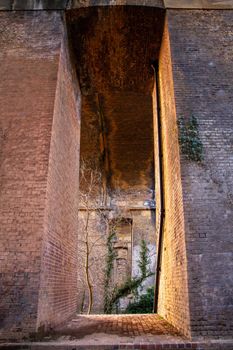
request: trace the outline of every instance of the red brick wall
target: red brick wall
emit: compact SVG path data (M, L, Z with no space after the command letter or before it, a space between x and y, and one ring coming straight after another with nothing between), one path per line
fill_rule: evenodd
M35 330L38 299L39 282L41 258L41 247L43 232L43 221L44 215L50 139L59 57L60 35L61 22L59 13L34 12L0 12L0 148L0 283L0 325L2 337L6 331L8 336L15 331L14 338L18 334Z
M79 93L75 84L65 40L60 58L59 73L57 77L61 37L61 25L60 14L55 12L29 12L0 12L0 222L0 324L2 334L7 336L35 331L37 326L52 326L69 318L75 312L76 272L76 227L77 219L79 123L76 116L79 112ZM165 223L158 312L187 335L216 335L229 335L232 331L232 224L233 220L232 139L232 99L233 11L168 10L169 31L165 28L160 58L160 78L164 181L165 193ZM204 147L204 161L201 165L188 161L179 153L177 123L176 118L182 115L187 118L193 114L197 117L200 127L200 134Z
M44 226L45 234L43 245L42 272L37 325L47 327L63 322L76 313L77 305L77 234L79 171L80 118L80 109L81 103L79 89L71 63L67 45L69 45L65 34L62 44L59 66L52 132L49 161L49 168L47 190L47 198L45 220Z
M158 313L166 319L185 334L190 336L189 315L188 290L187 283L187 266L184 221L182 190L181 182L180 161L176 115L173 80L169 36L167 26L166 22L159 61L159 82L161 105L161 117L162 143L163 155L162 162L163 174L164 202L165 212L162 251L161 272L159 291ZM157 182L158 182L158 172L156 171Z
M232 273L233 269L232 258L233 236L232 232L233 224L233 117L233 71L232 67L233 47L233 11L223 11L186 10L182 11L168 10L168 18L170 37L177 116L188 118L193 114L198 119L200 135L204 148L204 162L200 165L182 158L181 164L185 219L185 233L187 249L190 310L192 331L193 335L217 336L232 335L233 329L233 302L232 298L233 282Z

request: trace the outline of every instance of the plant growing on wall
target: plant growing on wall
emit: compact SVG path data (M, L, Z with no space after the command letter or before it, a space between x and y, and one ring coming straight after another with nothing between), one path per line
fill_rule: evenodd
M93 250L102 245L106 243L105 242L103 235L93 239L92 235L92 231L90 223L93 211L99 215L104 217L104 212L102 207L99 193L101 186L101 174L95 164L89 164L82 159L80 166L80 185L79 198L80 206L84 212L82 226L80 225L79 229L80 229L78 241L79 243L79 251L82 255L83 261L83 268L85 277L85 281L88 293L88 301L87 314L91 313L93 305L93 284L91 276L91 270L92 266L96 263L96 259L102 259L102 256L96 256L96 254L93 254ZM82 309L84 309L84 304L85 294L82 301Z
M79 233L78 237L79 249L79 258L81 261L81 267L85 280L84 282L87 289L87 293L83 292L81 306L81 311L90 314L92 310L94 301L94 290L96 278L104 281L104 287L105 295L107 295L110 287L111 277L115 257L115 252L113 246L113 241L116 235L116 228L118 224L122 219L122 212L118 207L114 208L114 220L111 219L109 208L107 208L103 205L104 199L101 195L102 193L102 174L96 164L92 164L85 160L81 160L80 169L80 182L79 201L80 205L79 209L82 210L82 221L79 217ZM98 230L93 225L93 214L95 214L95 225L98 220L101 224L102 235L96 234ZM107 262L105 271L98 271L101 269L96 269L96 265L101 264L106 259ZM107 309L108 302L104 302L104 309ZM85 307L86 295L89 304ZM108 234L106 238L106 231L108 231Z
M150 273L149 264L150 264L149 251L145 240L143 239L141 240L140 249L140 258L138 264L139 262L139 267L141 274L141 276L147 278L149 273Z
M124 220L124 215L123 211L119 207L115 207L113 211L111 216L105 217L106 223L106 227L108 228L107 247L107 252L105 261L106 261L105 275L104 284L104 313L108 314L112 312L111 303L110 304L112 289L112 275L114 267L114 262L117 257L116 251L114 248L114 244L117 239L117 228L120 223ZM118 193L118 198L120 197L120 193Z
M111 277L113 266L113 261L115 258L113 251L112 242L108 251L109 259L107 259L107 267L106 270L108 274L106 274L106 280L108 281L106 290L105 291L105 307L104 309L105 313L111 314L121 298L126 297L130 294L137 294L137 290L141 287L143 283L146 279L155 274L149 269L150 260L148 255L149 253L145 240L141 240L141 246L139 262L139 266L140 272L139 276L133 277L129 277L125 282L118 286L118 285L111 286L109 281ZM110 264L108 264L110 258Z
M115 228L114 226L110 226L111 228L108 235L107 242L107 247L106 266L105 271L104 292L104 313L107 314L111 313L110 296L111 283L113 267L114 267L114 261L116 257L116 253L113 246L113 241L114 241L116 237L116 233Z
M114 268L114 263L117 256L115 247L117 228L125 219L126 213L123 212L123 208L117 206L110 208L103 207L103 201L101 198L101 190L102 178L100 170L94 165L82 160L80 166L80 211L82 212L81 219L79 217L79 232L78 236L79 250L79 261L81 266L80 281L84 288L82 292L81 312L89 314L92 312L96 287L96 281L103 281L104 285L104 313L110 314L117 309L120 299L132 294L137 294L138 290L146 279L154 274L150 270L149 266L150 264L149 251L145 240L142 240L140 250L138 265L140 271L138 276L134 277L128 277L124 284L119 282L114 284L112 276ZM97 222L101 222L100 227L102 234L99 233L96 226ZM105 269L101 271L101 265L105 259L106 265ZM119 192L118 198L122 195ZM100 264L100 268L96 267Z
M203 160L203 146L199 136L199 132L198 123L196 117L192 115L187 121L182 117L181 116L178 120L179 134L179 142L182 154L183 154L187 157L186 158L193 161L200 162Z
M146 293L143 294L138 297L132 302L130 302L125 311L126 314L139 314L137 313L143 314L148 313L152 313L154 304L154 286L148 288L147 289Z

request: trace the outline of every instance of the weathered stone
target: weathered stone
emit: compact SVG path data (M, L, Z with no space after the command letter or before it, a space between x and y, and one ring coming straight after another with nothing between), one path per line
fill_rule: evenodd
M233 9L233 1L231 0L164 0L164 4L165 8L190 9Z
M109 6L120 5L147 6L164 8L163 0L96 0L71 0L69 7L70 8L77 8L93 6Z
M12 9L15 10L63 10L65 9L67 4L67 0L52 0L54 1L46 0L13 0Z
M125 5L129 5L144 6L165 8L190 9L233 9L233 0L96 0L52 0L0 0L0 10L58 10L71 9L94 6L106 6Z

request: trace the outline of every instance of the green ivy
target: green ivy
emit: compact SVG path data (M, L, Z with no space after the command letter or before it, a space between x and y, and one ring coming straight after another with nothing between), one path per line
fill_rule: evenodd
M113 243L116 237L116 235L115 228L112 228L108 236L107 241L107 248L106 267L105 271L104 292L104 313L107 314L111 313L112 309L112 306L110 302L111 297L110 294L112 273L114 265L114 261L116 257L116 253L113 246Z
M199 132L198 123L196 117L192 115L188 120L185 120L184 117L179 117L178 121L179 133L179 142L182 154L183 154L187 157L186 158L193 161L200 162L203 160L203 146L199 136Z
M144 314L151 313L153 312L154 300L154 287L150 287L149 289L148 287L146 294L142 294L139 298L130 303L129 304L126 309L125 312L127 314Z
M117 310L117 306L119 303L120 299L126 297L130 294L138 295L137 290L141 287L143 282L150 276L154 275L154 273L150 271L149 266L150 260L148 256L149 251L146 244L145 240L141 240L141 246L139 263L140 275L135 277L130 277L123 283L120 286L116 285L111 288L110 283L111 285L111 277L113 268L114 260L116 256L114 255L113 240L115 238L115 234L110 235L107 244L108 249L107 262L105 286L104 309L104 313L108 314L112 313L114 309Z
M120 299L128 296L129 294L134 293L134 291L138 289L147 278L155 274L151 272L148 272L148 274L144 276L129 278L124 283L119 286L116 286L114 289L110 299L110 305L112 305L112 307L117 303L118 303Z
M140 248L140 258L138 262L141 275L143 277L147 276L147 275L150 271L148 269L150 262L149 255L148 257L149 251L146 242L143 238L141 241Z

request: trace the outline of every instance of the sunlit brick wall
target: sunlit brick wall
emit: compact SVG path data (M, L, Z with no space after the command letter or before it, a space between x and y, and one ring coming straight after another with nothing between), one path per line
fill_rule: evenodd
M232 318L233 310L233 301L232 297L233 283L232 273L233 269L232 251L233 243L233 149L233 69L232 65L233 49L233 11L223 11L186 10L180 11L168 10L168 19L171 47L175 96L177 116L188 118L193 115L198 119L200 136L203 144L203 153L204 159L201 165L182 158L181 162L185 220L185 233L188 263L189 297L192 332L194 336L199 334L207 336L229 336L233 330Z
M184 223L183 202L181 182L180 161L176 115L173 82L169 35L166 22L160 55L159 66L159 79L158 83L160 88L161 112L162 147L163 151L162 163L163 175L164 199L165 212L162 251L161 272L159 290L159 294L158 313L166 319L185 334L190 336L189 309L187 279L187 266L185 236Z

